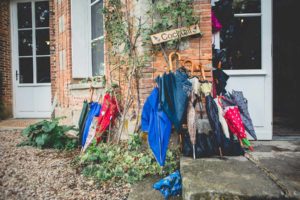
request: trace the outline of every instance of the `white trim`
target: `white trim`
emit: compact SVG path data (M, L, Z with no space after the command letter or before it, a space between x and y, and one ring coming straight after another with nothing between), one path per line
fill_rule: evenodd
M272 30L272 0L261 0L261 7L263 15L262 16L261 28L262 32L261 40L262 42L262 69L266 71L268 73L265 77L265 130L268 131L264 136L268 139L272 139L273 133L272 125L273 115L273 84L272 79L273 75L272 70L273 72L272 51L272 37L273 39Z
M46 87L51 88L51 83L31 83L27 84L25 83L19 84L19 80L20 79L16 80L16 70L20 71L19 70L19 58L33 58L36 53L32 53L32 55L28 56L19 56L18 45L18 30L32 30L32 38L33 40L32 51L35 52L35 45L36 47L35 40L36 40L35 33L35 29L49 29L49 27L45 27L37 28L34 27L35 23L35 3L43 1L48 2L50 0L10 0L10 25L11 39L10 37L11 43L11 66L12 86L13 116L15 118L49 118L51 115L51 113L46 111L40 112L36 111L35 113L29 112L18 112L16 108L17 104L16 100L17 92L17 88L28 87ZM31 3L32 8L32 28L18 28L17 7L17 3L27 3ZM41 55L35 57L50 57L50 55ZM33 79L37 79L36 72L33 75ZM35 61L33 59L33 65L36 65Z
M268 73L264 70L259 70L253 69L255 70L224 70L224 72L231 76L266 76L267 74Z
M263 15L260 13L237 13L233 15L235 16L233 17L259 17ZM262 0L261 1L262 3Z

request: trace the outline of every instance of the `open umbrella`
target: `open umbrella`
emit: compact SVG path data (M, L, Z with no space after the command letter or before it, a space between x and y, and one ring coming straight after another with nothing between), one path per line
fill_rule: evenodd
M171 122L164 111L158 109L159 105L159 92L158 88L154 88L150 95L147 99L143 107L142 113L141 126L142 131L148 132L148 142L153 154L160 166L164 166L170 137L171 133Z
M229 128L232 133L235 134L242 143L252 151L253 151L253 148L247 138L244 125L242 121L241 116L239 110L237 106L229 106L224 109L224 117L227 122Z

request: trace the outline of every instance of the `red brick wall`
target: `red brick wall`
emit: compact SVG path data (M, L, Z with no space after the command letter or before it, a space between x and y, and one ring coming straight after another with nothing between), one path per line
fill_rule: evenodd
M3 117L12 117L13 102L12 99L12 80L11 61L11 57L10 34L10 19L9 14L10 16L9 7L9 0L1 0L0 3L0 75L0 79L3 83L0 83L1 88L0 89L0 100L4 105L4 109L0 111L0 118Z
M52 41L51 50L51 72L52 94L52 98L56 97L58 100L58 106L68 107L70 101L69 96L69 92L68 87L72 80L71 53L71 0L63 0L61 1L53 0L51 4L53 13L51 19L52 28L51 29L51 43ZM64 66L60 66L61 61L60 60L60 52L65 52ZM63 21L63 27L59 32L59 22L60 18L64 18Z
M199 16L200 20L199 25L200 29L203 34L202 38L196 37L189 39L188 43L183 50L179 51L182 60L190 60L196 65L202 64L205 68L205 73L208 78L211 78L211 66L212 52L211 39L212 35L211 30L211 7L210 0L199 0L194 2L194 13ZM167 64L163 57L162 52L156 56L153 57L153 61L150 66L143 69L143 77L140 83L141 102L144 102L147 97L153 88L153 78L154 78L161 73L164 72L164 68ZM195 73L200 75L200 72Z

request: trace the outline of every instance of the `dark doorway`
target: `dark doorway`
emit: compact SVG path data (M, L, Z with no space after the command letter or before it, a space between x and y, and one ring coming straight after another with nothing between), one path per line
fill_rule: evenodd
M300 0L273 0L273 114L273 133L275 136L284 135L300 135L300 35L299 20Z

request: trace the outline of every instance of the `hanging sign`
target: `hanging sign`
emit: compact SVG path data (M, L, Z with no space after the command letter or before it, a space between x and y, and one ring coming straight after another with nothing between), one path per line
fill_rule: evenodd
M157 44L165 42L172 40L178 39L184 37L190 36L192 35L201 34L201 32L198 25L194 25L189 27L184 27L172 30L151 35L151 39L153 44Z

